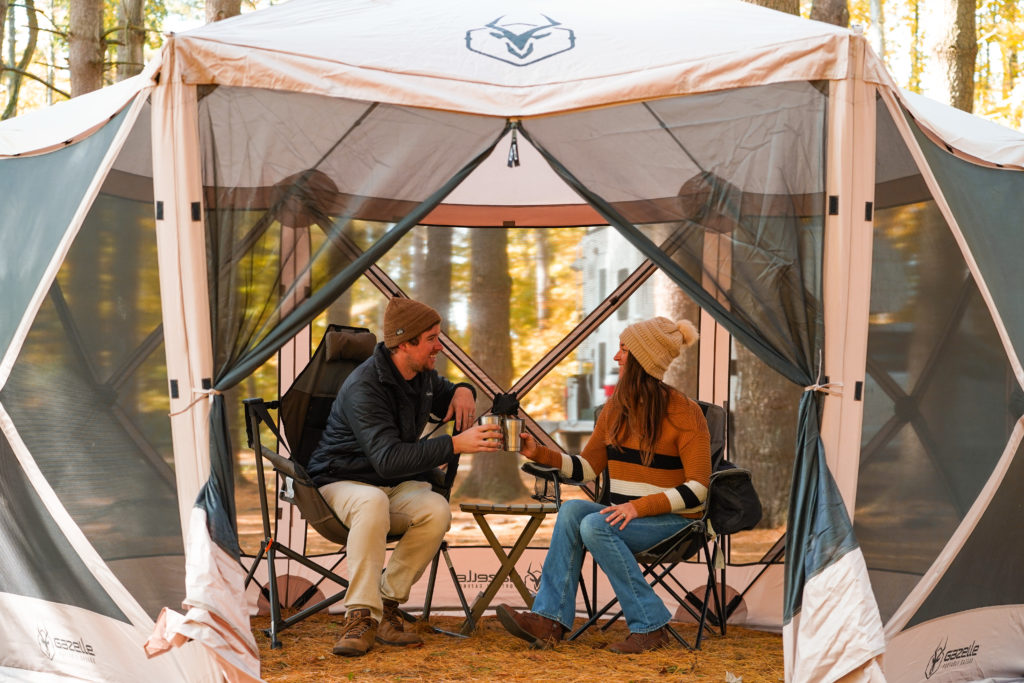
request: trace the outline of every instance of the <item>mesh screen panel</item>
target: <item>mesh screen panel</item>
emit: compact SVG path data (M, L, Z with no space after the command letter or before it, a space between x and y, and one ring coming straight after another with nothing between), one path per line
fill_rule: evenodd
M162 606L178 604L184 592L184 557L171 455L166 374L162 341L151 180L139 176L127 193L124 173L109 179L93 206L31 328L25 344L0 398L37 464L69 513L116 575L154 617Z
M855 531L863 549L883 619L888 619L938 555L987 480L1005 446L1016 415L1012 403L1015 381L989 312L946 223L932 201L920 201L920 179L905 179L899 187L888 180L886 205L875 213L871 306ZM897 160L910 152L892 134L893 123L883 108L878 108L879 141L890 140L877 154Z

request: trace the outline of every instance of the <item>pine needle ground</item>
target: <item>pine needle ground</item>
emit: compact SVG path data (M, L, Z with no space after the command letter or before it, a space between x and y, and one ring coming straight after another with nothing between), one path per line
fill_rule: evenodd
M619 655L606 651L606 646L623 638L628 633L620 620L605 633L595 627L576 641L543 651L529 649L526 643L507 634L493 615L486 616L470 638L457 638L425 631L422 626L416 626L426 641L422 647L402 648L378 645L364 657L349 658L332 655L331 648L339 636L343 616L319 613L279 634L283 647L271 651L268 637L261 631L269 626L268 617L253 617L252 625L260 650L263 678L270 683L293 683L311 681L500 681L516 682L553 681L721 681L751 683L784 681L782 635L729 626L726 635L706 635L700 651L690 651L678 646L639 655ZM430 622L440 628L457 631L462 619L434 615ZM694 624L675 625L682 636L692 643L697 631Z

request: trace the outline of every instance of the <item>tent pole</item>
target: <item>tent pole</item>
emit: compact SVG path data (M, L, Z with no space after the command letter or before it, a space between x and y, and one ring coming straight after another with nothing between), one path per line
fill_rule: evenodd
M825 395L821 431L827 462L846 505L851 522L854 516L861 435L870 292L873 218L875 128L874 87L857 78L831 82L826 160L827 195L823 252L823 287L825 327L824 373L837 387Z
M209 402L206 397L212 386L212 348L206 264L196 87L184 85L175 67L174 49L168 49L160 83L152 93L152 133L157 246L170 399L171 426L182 533L187 533L191 511L199 491L209 475Z

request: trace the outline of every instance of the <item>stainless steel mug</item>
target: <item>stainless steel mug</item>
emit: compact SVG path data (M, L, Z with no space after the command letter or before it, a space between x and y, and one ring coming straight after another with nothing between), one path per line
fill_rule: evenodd
M505 417L503 422L504 450L512 452L519 452L521 445L521 434L523 422L521 419L510 417Z
M484 415L479 418L480 424L496 425L501 428L503 428L502 421L502 416L498 415ZM504 437L503 439L504 432L502 432L502 436L497 438L492 438L488 440L495 441L499 447L504 448Z

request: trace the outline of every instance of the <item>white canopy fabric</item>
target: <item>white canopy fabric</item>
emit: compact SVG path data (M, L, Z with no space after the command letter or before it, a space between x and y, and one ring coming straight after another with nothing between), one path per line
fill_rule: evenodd
M148 64L143 73L99 90L0 122L0 157L41 153L78 140L96 131L113 116L135 98L140 90L153 84L154 74L159 70L160 62L157 58Z
M898 93L902 101L921 124L949 146L983 161L1007 167L1024 168L1024 132L1011 129L901 88Z
M504 117L529 117L611 104L769 83L844 78L850 75L863 42L850 31L730 0L691 2L669 8L659 0L638 0L625 8L579 0L517 2L511 15L508 4L496 0L417 3L346 2L342 21L335 0L288 3L206 26L171 38L184 82L265 87ZM892 83L879 60L869 57L864 78L871 83ZM573 59L547 60L551 55L574 51ZM394 43L394 35L404 36L400 44Z

